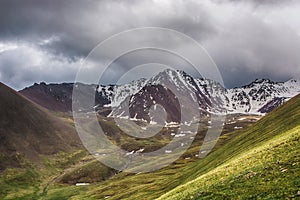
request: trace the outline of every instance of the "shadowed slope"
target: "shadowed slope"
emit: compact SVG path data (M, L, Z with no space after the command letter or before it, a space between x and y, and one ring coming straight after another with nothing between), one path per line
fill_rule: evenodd
M32 161L39 161L39 155L50 155L62 151L69 151L81 146L80 141L74 128L52 115L46 110L25 98L12 89L1 83L0 84L0 170L2 170L9 166L19 166L20 162L24 159Z

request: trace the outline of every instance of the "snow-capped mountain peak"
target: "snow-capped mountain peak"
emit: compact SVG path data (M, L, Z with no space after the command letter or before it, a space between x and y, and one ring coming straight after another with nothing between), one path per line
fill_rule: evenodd
M149 89L152 86L162 85L174 93L181 95L180 98L191 95L193 101L197 101L200 109L212 112L212 105L214 105L214 110L218 112L237 113L243 113L262 114L270 111L292 97L300 93L300 81L295 79L284 82L274 82L268 79L257 79L247 85L238 88L228 89L224 88L221 84L215 81L203 78L194 78L185 72L178 70L167 69L147 80L143 79L139 80L123 85L113 87L113 89L104 89L110 98L111 102L110 107L119 107L125 99L135 95L145 87L148 87L148 91L153 91ZM154 97L157 93L149 94L149 98L154 99ZM186 99L185 99L187 105L193 103ZM161 92L164 91L160 89Z

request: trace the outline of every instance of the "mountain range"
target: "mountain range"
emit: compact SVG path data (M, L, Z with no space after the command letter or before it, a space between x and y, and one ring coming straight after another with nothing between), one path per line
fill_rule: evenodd
M245 86L228 89L224 87L219 83L210 79L200 78L194 78L183 71L167 69L148 79L139 79L123 85L99 85L95 84L83 86L89 91L95 91L95 108L101 115L108 116L113 116L150 120L147 112L156 103L161 104L170 115L174 117L168 121L176 120L174 113L178 112L179 99L183 105L189 105L185 107L191 112L200 111L212 113L211 112L232 114L232 113L255 114L264 115L293 97L300 93L300 81L293 79L283 82L276 82L266 79L257 79L251 83ZM72 112L72 99L73 83L49 84L44 83L36 84L19 91L20 93L40 105L54 111L63 112ZM122 112L127 105L130 109L130 113Z

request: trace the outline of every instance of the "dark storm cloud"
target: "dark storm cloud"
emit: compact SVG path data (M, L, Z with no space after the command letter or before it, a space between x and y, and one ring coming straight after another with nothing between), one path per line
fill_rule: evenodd
M89 51L91 46L88 46L93 38L86 37L87 32L91 32L93 30L84 28L84 23L89 23L88 21L84 21L83 16L78 16L81 14L81 10L89 11L91 4L78 1L77 3L69 1L60 1L56 0L52 1L38 1L34 0L16 1L0 1L0 22L1 28L0 35L1 39L8 40L25 40L39 45L58 54L62 53L72 58L78 55L82 55ZM44 40L55 35L59 39L49 44L39 44Z
M112 1L108 0L96 1L89 0L85 1L62 1L26 0L22 1L10 0L1 0L0 7L0 80L18 89L33 82L43 80L51 82L72 80L75 76L80 60L86 56L97 44L112 35L131 28L151 26L170 28L187 34L203 44L217 64L224 78L225 84L229 87L244 84L256 78L264 77L276 80L283 80L300 76L300 60L297 54L300 50L299 2L291 0L285 1L271 0L267 1L249 0L205 0L201 1L193 0L186 1L176 0L136 0L130 1L124 0ZM22 47L14 48L9 48L14 45Z
M42 40L55 35L59 39L53 43L41 45L58 54L64 54L72 58L85 55L97 44L108 37L121 31L142 26L160 26L170 28L187 33L198 38L204 38L209 36L213 31L213 27L210 22L209 13L205 10L197 3L193 2L176 4L170 2L170 6L148 0L144 1L63 1L56 0L52 1L39 1L35 0L15 1L4 1L0 1L0 20L1 30L0 35L2 39L12 40L19 39L24 39L28 41L38 43ZM197 16L200 20L198 21L193 19L194 15L189 14L198 12Z

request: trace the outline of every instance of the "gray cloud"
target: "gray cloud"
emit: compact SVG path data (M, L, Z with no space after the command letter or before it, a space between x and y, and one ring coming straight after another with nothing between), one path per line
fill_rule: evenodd
M75 78L76 72L79 67L79 63L75 63L71 62L65 57L61 57L50 55L46 52L33 47L31 47L25 44L19 44L18 48L5 51L0 54L0 80L5 83L14 88L20 89L31 84L35 82L61 82L66 81L73 82Z
M36 81L60 82L73 80L79 65L80 59L84 58L97 44L112 35L130 28L153 26L169 28L185 33L204 45L221 70L226 86L231 87L244 84L256 78L265 77L279 81L299 77L300 58L297 54L300 50L300 26L298 20L300 16L300 3L296 1L281 1L273 0L269 1L247 0L236 1L206 0L201 1L193 0L183 1L179 0L159 1L152 0L114 1L105 0L99 1L61 1L57 0L49 1L26 0L22 1L10 0L2 0L0 6L0 80L14 87L19 89ZM21 47L4 50L14 44Z

